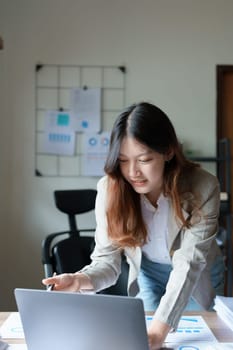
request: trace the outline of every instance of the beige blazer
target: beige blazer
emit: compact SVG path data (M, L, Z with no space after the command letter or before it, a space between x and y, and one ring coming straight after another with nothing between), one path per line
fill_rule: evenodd
M220 199L219 184L216 177L201 169L195 169L189 178L184 178L182 182L183 193L182 200L183 213L185 218L190 217L192 225L189 229L185 228L176 220L171 203L169 205L168 234L168 245L173 267L167 286L165 295L162 298L160 304L155 313L154 317L170 325L171 327L176 328L182 313L191 295L206 309L208 309L214 297L214 291L211 285L209 271L211 265L217 255L221 254L216 242L215 237L218 227L218 220ZM107 184L107 177L103 177L97 184L98 191L95 210L97 226L95 235L96 245L95 249L92 255L92 263L81 270L89 276L93 284L95 292L115 284L120 273L121 263L121 250L115 247L109 239L107 233L106 206ZM138 291L137 278L140 269L141 259L141 248L125 248L124 253L129 264L128 294L132 296L136 295ZM194 206L194 190L199 196L199 212L193 210Z

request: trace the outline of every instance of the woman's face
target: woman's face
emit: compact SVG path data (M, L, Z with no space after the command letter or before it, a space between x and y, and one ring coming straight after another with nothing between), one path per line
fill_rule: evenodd
M140 143L132 137L126 136L123 140L120 148L119 159L120 169L123 176L131 185L136 192L140 194L145 194L151 202L152 204L156 204L158 198L162 190L163 182L163 177L165 162L168 158L168 157L152 150L146 146Z

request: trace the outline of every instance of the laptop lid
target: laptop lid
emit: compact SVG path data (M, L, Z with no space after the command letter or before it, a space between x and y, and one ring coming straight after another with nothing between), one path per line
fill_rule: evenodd
M142 300L130 297L95 294L84 294L52 291L15 288L15 296L25 335L27 345L29 350L49 350L53 349L60 350L125 350L149 350L148 345L145 316Z

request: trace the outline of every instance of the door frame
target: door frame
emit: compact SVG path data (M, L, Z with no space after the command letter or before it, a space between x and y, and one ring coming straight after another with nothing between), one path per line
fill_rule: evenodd
M225 74L228 73L232 73L233 75L233 65L218 65L216 66L217 88L216 108L217 114L217 121L216 136L217 142L221 137L222 131L221 116L223 108L223 102L222 104L223 98L223 92L222 94L223 88L223 79ZM218 155L218 151L217 149L217 153Z
M226 250L228 251L227 256L228 263L230 267L228 268L229 270L227 274L227 296L232 296L232 252L233 248L232 243L233 238L232 229L232 207L233 209L231 194L231 175L232 171L231 158L231 150L228 145L228 163L226 160L226 167L224 167L224 174L229 173L225 178L225 182L224 186L229 195L229 198L227 202L227 206L225 214L222 215L225 217L226 230L228 231L227 236L227 245ZM216 84L217 88L216 91L217 95L216 100L216 141L217 139L216 145L219 144L219 140L223 138L225 129L222 122L222 117L224 109L224 79L227 74L233 74L233 65L216 65ZM220 162L217 162L217 171L218 179L221 175L221 159ZM218 146L217 147L216 153L219 160L221 156Z

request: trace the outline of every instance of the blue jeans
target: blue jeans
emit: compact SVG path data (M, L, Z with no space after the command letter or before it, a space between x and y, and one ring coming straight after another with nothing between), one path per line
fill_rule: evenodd
M144 304L145 311L152 311L157 308L161 298L164 295L166 287L172 267L171 265L155 263L146 258L143 254L142 256L141 269L138 278L138 283L140 288L140 292L138 293L137 297L142 299ZM223 257L219 256L214 263L211 270L211 282L214 289L217 295L224 295L224 281L225 267ZM202 310L203 308L191 297L185 309L186 310Z

